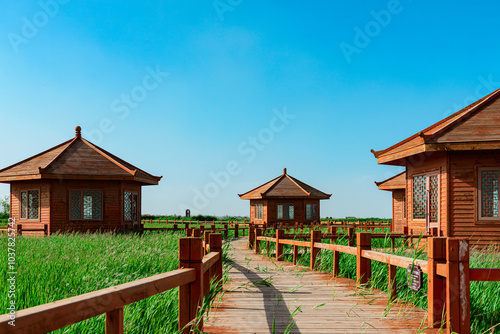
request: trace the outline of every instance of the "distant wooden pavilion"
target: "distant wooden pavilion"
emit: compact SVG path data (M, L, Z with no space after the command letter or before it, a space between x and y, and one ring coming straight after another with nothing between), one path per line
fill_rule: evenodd
M418 234L432 232L440 236L461 237L469 237L474 244L500 243L499 187L498 183L500 175L500 89L461 110L406 139L382 151L372 151L380 164L406 166L406 220L404 224L408 227L410 233Z
M49 233L60 231L132 230L140 228L141 206L141 186L146 185L157 185L161 178L150 174L130 164L82 138L80 127L76 127L76 134L74 138L41 153L6 168L0 170L0 182L10 184L10 216L27 228L35 229L48 223Z
M250 200L250 221L258 225L268 224L297 222L304 223L308 223L320 220L320 200L329 199L331 195L322 192L302 182L287 174L287 171L285 167L283 174L276 178L254 189L238 196L242 199Z
M392 232L403 233L406 226L406 208L405 204L406 200L406 172L402 172L392 177L380 182L375 182L379 190L392 191Z

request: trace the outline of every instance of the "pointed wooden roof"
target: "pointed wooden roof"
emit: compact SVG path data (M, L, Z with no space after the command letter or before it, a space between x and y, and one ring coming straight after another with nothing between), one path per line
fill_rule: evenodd
M0 182L5 183L9 183L13 181L39 179L62 179L103 180L124 180L137 181L149 185L157 185L159 181L162 177L154 176L128 163L86 140L81 137L81 128L77 126L75 137L63 143L22 161L8 167L0 170Z
M284 168L284 173L278 177L258 187L243 194L239 194L241 199L254 199L277 198L298 198L325 199L330 199L331 194L326 194L298 180L287 174L286 168Z
M404 140L384 150L378 151L371 150L379 164L405 165L405 158L420 153L434 151L467 150L500 149L500 88L459 111Z
M379 190L385 190L389 191L401 189L405 189L406 187L406 171L404 171L383 181L379 182L374 181Z

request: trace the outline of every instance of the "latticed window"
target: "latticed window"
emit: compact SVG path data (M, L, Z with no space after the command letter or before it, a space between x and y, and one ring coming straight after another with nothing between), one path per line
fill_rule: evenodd
M413 219L426 219L426 212L427 190L427 184L425 175L413 176Z
M126 190L124 193L124 219L127 220L132 220L132 192L128 192Z
M294 206L291 204L279 204L277 207L277 219L294 219Z
M97 220L102 220L102 190L70 190L70 219Z
M28 190L26 191L21 191L21 208L20 213L21 219L39 219L39 190Z
M306 204L306 219L309 220L318 219L317 206L317 204Z
M433 173L428 174L413 176L413 219L428 219L429 223L439 223L439 174Z
M263 204L255 204L255 219L263 219Z
M498 205L498 185L500 170L500 168L480 168L478 171L479 175L478 179L479 183L479 191L478 202L479 208L478 213L480 219L489 220L494 220L499 218Z

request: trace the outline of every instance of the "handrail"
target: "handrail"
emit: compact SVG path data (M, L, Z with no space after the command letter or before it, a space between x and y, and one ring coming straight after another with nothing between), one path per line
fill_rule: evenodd
M15 333L29 333L33 334L50 332L93 317L122 307L179 286L194 282L196 269L180 269L104 289L33 307L16 312ZM0 332L5 333L12 329L8 315L3 315L0 319Z
M424 260L415 259L401 256L368 250L362 250L361 255L365 258L392 265L397 267L406 268L412 264L417 265L421 267L423 273L428 273L428 261Z
M337 251L344 253L355 255L357 254L357 249L358 248L349 246L333 244L328 244L315 242L314 245L315 248ZM310 242L307 242L307 243L310 248Z
M210 253L206 255L202 261L202 272L204 273L210 269L217 261L220 257L220 254L217 252L210 252Z

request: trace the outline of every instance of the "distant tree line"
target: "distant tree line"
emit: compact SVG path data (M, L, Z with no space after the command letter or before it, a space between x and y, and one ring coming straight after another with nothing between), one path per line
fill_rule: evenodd
M0 197L0 219L8 219L10 214L10 200L9 196L5 196L2 200Z

